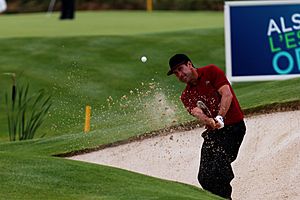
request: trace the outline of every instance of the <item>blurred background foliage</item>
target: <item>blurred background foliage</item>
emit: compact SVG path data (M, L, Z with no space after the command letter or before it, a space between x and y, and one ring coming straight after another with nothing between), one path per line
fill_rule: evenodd
M153 0L153 9L156 10L223 10L224 0ZM146 9L146 0L76 0L76 9L79 10L138 10L142 10ZM36 12L47 11L51 0L7 0L8 5L8 9L6 13L13 13ZM55 10L60 10L61 2L60 0L56 0L55 5Z

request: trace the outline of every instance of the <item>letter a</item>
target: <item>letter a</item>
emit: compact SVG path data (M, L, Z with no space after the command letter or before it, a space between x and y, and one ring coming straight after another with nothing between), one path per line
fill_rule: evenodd
M268 31L267 35L268 34L269 37L272 33L273 32L275 32L273 31L277 32L279 35L281 32L275 21L272 19L270 19L269 24Z

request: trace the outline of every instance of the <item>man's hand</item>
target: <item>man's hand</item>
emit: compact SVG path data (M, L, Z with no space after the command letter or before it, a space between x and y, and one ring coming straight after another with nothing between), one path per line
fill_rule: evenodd
M220 129L224 127L224 121L222 116L219 115L215 117L215 119L217 123L216 124L216 128Z
M199 107L196 107L192 109L191 114L196 117L196 118L207 126L213 129L214 129L218 128L217 124L215 120L216 119L210 118L206 115L204 113Z
M209 118L208 122L209 123L205 125L209 127L212 129L217 129L218 127L218 123L216 123L216 122L213 118Z

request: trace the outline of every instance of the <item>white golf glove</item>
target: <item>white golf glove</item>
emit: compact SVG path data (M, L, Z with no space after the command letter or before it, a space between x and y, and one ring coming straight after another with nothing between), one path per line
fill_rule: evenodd
M220 129L224 127L224 121L222 116L219 115L215 117L215 119L221 126L218 128Z

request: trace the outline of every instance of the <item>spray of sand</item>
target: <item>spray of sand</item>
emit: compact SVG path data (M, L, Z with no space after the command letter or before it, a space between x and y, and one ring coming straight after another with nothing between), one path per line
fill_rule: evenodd
M168 98L170 92L168 88L162 88L159 83L153 79L147 83L143 82L139 84L139 87L129 90L128 93L118 97L108 96L106 100L106 105L101 105L93 106L92 115L92 129L100 129L104 127L111 127L117 124L122 125L131 124L135 126L137 131L141 133L145 131L157 130L174 125L179 120L180 112L178 106L171 101L173 100Z

